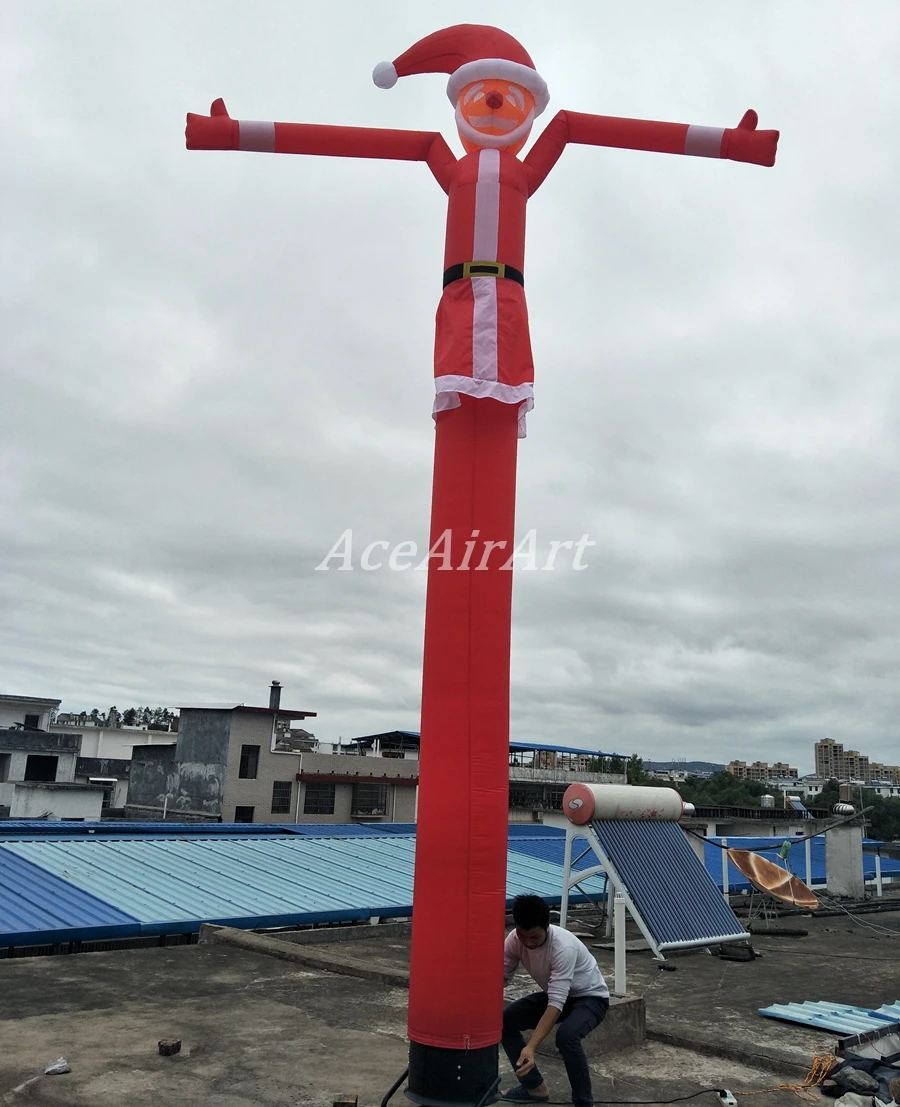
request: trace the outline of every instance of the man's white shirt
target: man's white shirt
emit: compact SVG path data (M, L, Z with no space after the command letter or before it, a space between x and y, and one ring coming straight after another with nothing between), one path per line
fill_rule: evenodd
M566 929L551 924L546 942L537 949L528 949L520 942L515 928L506 938L504 948L504 982L508 983L520 963L543 991L548 992L548 1005L561 1010L568 998L591 996L609 999L609 990L597 963L584 944Z

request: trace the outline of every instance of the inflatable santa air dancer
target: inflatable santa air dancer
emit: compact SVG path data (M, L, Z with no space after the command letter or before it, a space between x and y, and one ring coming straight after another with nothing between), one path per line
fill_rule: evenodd
M427 36L391 62L377 65L372 76L381 89L413 74L444 73L465 155L457 159L439 133L231 119L221 99L213 103L210 116L187 115L187 148L424 161L448 197L446 241L435 341L435 453L422 695L420 779L409 1014L410 1066L408 1096L419 1103L490 1103L496 1096L501 1015L507 842L509 657L517 441L533 402L533 370L525 291L525 207L569 142L773 165L779 132L759 130L752 110L732 129L559 112L522 160L517 157L549 99L547 86L519 41L495 27L460 25Z

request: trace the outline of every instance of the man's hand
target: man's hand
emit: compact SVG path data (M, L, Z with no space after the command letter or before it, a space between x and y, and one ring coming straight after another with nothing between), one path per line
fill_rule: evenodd
M520 1055L516 1065L515 1072L517 1077L521 1077L527 1075L535 1066L534 1047L529 1044L525 1046Z
M221 150L236 149L238 142L238 122L229 117L224 101L220 98L212 103L209 116L204 116L193 113L188 113L185 133L187 150Z
M726 146L724 156L729 160L751 163L766 166L774 166L779 135L777 130L757 130L758 118L756 111L750 109L744 115L737 127L726 131Z

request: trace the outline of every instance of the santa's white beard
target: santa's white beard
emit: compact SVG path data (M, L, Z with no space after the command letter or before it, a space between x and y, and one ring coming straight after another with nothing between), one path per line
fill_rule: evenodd
M503 149L524 141L529 135L533 125L535 114L533 108L529 113L523 123L510 132L500 135L486 134L473 127L468 123L457 104L455 115L457 127L461 137L481 147Z

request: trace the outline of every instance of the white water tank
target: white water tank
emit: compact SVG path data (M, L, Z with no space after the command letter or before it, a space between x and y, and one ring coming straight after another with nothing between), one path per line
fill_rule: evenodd
M770 794L765 794L760 797L760 807L768 809L774 808L775 804L774 796Z
M579 826L594 820L632 820L677 821L682 817L683 803L679 793L672 788L623 785L601 785L574 783L566 791L563 798L563 811L567 819Z

